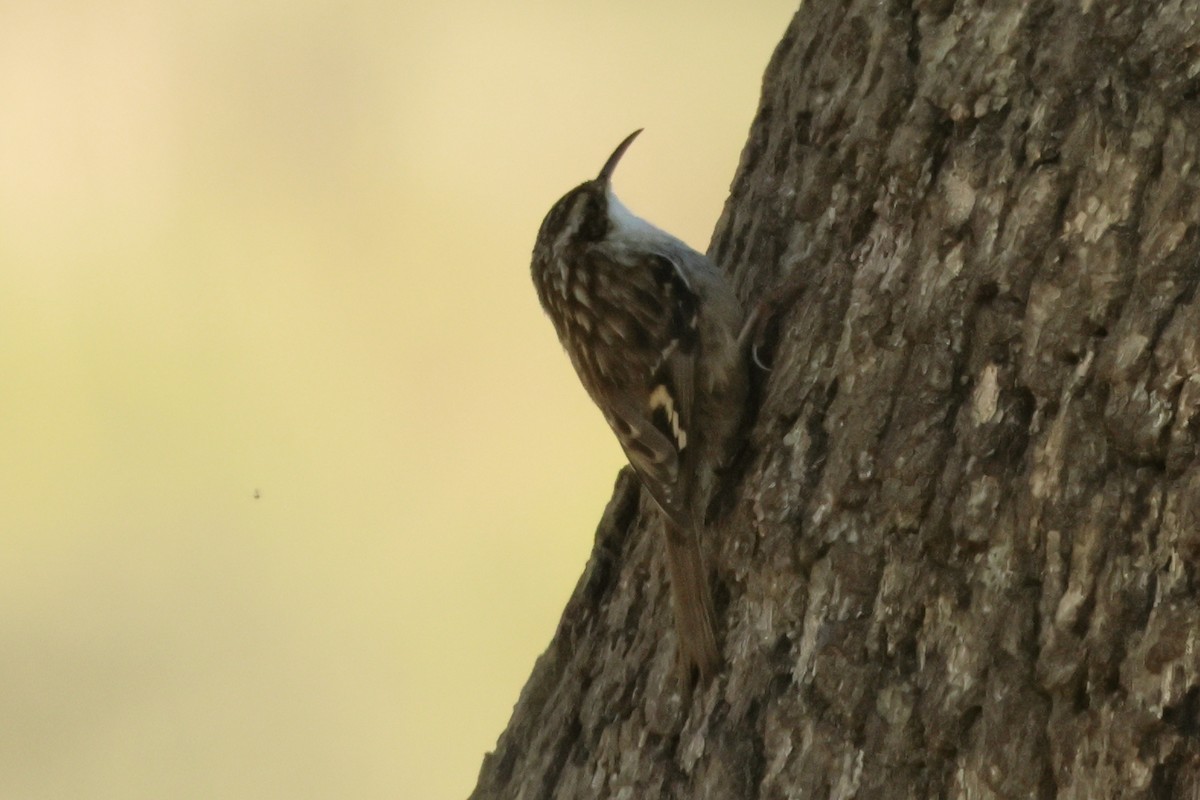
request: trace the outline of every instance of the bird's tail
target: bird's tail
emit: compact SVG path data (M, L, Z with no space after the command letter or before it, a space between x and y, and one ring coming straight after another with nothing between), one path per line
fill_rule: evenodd
M696 670L702 683L706 683L720 668L721 658L715 631L715 614L710 588L710 582L699 537L695 531L682 529L668 518L664 518L666 547L678 640L678 658L685 677Z

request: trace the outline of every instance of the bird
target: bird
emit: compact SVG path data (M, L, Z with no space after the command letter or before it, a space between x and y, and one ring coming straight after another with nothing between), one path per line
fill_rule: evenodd
M531 271L538 298L589 397L599 408L644 488L662 512L665 546L678 641L676 658L683 674L706 683L722 665L705 545L708 505L721 482L742 418L747 395L746 316L728 278L708 257L628 210L612 191L613 172L641 128L620 142L595 178L581 183L554 203L541 224L533 250Z

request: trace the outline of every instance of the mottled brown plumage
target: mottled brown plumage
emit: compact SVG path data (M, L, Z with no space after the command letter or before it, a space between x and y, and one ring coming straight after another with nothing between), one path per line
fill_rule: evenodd
M533 253L532 272L538 296L589 395L600 408L644 486L662 510L682 666L706 679L718 669L720 660L703 538L706 508L742 413L746 389L746 361L738 340L744 312L722 273L704 256L677 239L630 213L611 192L611 173L638 131L621 142L597 177L568 192L551 209L542 224Z

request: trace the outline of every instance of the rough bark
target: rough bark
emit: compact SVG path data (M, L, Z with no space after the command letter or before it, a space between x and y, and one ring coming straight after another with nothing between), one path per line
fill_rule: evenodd
M714 528L712 542L726 666L713 685L684 704L673 671L674 643L657 514L624 473L597 533L596 549L548 652L541 658L494 753L484 761L474 798L935 798L1163 798L1200 796L1200 458L1200 299L1200 3L810 0L798 12L768 68L758 114L711 251L749 299L800 273L809 288L784 315L730 509Z

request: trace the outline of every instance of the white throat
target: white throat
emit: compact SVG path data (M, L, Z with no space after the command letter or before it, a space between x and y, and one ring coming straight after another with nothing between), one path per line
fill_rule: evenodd
M674 237L634 214L617 198L610 188L607 192L608 214L614 229L609 235L609 239L620 239L626 242L661 242L665 239L675 241Z

